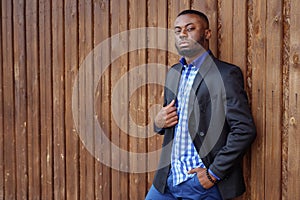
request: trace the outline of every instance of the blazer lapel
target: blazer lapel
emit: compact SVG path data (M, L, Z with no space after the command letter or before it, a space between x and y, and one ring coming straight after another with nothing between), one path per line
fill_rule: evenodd
M175 65L170 69L170 73L168 73L168 76L166 80L167 80L166 85L167 89L171 91L171 96L168 96L168 103L174 99L177 99L178 89L179 84L182 70L183 68L181 64L179 63Z
M201 65L199 70L194 80L190 94L188 108L188 115L189 117L192 111L193 105L195 101L196 97L196 94L199 87L206 75L210 69L213 62L211 55L208 55L204 61Z

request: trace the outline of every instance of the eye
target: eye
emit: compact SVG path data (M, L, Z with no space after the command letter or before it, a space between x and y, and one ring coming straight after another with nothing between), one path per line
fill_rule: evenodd
M174 31L176 35L177 33L177 35L180 34L181 30L182 29L176 28Z
M196 28L192 27L187 27L187 31L190 32L191 32Z

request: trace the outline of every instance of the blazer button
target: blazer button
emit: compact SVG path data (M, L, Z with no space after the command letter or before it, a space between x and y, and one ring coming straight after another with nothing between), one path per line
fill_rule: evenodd
M199 134L201 135L199 136L204 136L205 135L204 132L201 131Z

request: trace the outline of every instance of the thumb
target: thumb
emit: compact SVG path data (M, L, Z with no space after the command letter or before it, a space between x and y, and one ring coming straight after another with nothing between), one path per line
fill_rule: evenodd
M197 173L197 168L193 168L195 169L192 169L188 171L188 174L192 174Z
M171 107L175 105L175 100L174 99L165 107Z

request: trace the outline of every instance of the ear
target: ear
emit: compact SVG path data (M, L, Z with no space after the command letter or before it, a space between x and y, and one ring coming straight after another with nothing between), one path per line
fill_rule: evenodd
M211 38L211 34L212 34L210 29L206 29L205 32L205 39L208 40Z

